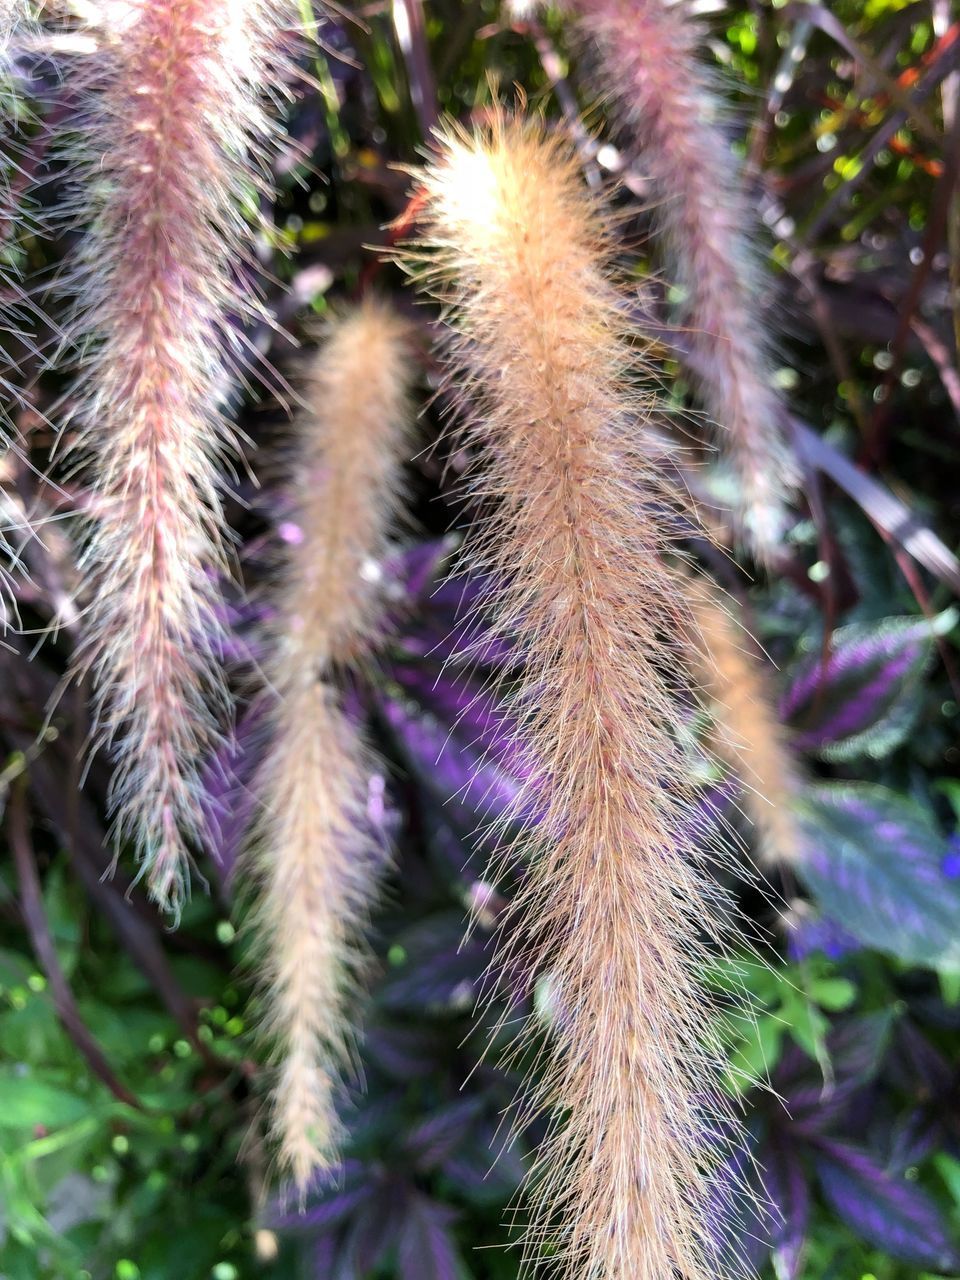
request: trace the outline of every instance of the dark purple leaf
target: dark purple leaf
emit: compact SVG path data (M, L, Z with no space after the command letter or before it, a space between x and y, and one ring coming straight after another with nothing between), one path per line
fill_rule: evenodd
M874 1079L879 1070L890 1040L894 1016L891 1010L885 1009L876 1012L847 1018L837 1024L827 1036L826 1047L836 1081L864 1084Z
M960 1253L948 1234L946 1223L936 1205L919 1186L893 1177L876 1163L872 1156L859 1148L838 1143L824 1144L816 1162L817 1171L824 1194L829 1204L848 1225L865 1239L905 1263L937 1271L947 1271L960 1267Z
M426 1075L437 1068L448 1041L431 1027L389 1024L385 1022L376 1022L366 1027L363 1044L365 1056L383 1072L396 1080L407 1081Z
M312 1280L327 1280L334 1275L337 1251L337 1244L335 1236L331 1234L326 1234L310 1242L309 1251L309 1274Z
M400 935L391 949L393 955L400 957L383 979L377 998L382 1008L393 1011L422 1012L426 1010L461 1013L473 1007L487 963L487 957L476 934L464 942L464 920L458 912L445 912L430 917Z
M918 705L916 686L930 658L935 637L952 629L958 619L955 610L948 610L935 619L891 618L878 623L852 625L836 631L825 666L818 653L802 661L782 701L781 716L794 727L794 743L800 749L818 753L830 760L847 760L865 754L879 759L902 742L914 722Z
M519 791L518 783L499 762L493 735L485 741L440 717L434 709L410 698L382 696L381 704L384 715L397 736L411 771L440 803L461 834L471 836L478 834L491 822L513 810Z
M752 1280L769 1255L778 1220L776 1206L772 1204L763 1184L763 1172L759 1164L759 1149L754 1126L748 1127L745 1136L725 1127L720 1140L723 1152L712 1184L707 1216L713 1265L711 1271L734 1280Z
M393 664L391 675L404 690L421 706L458 733L460 739L485 754L499 758L510 751L515 735L512 725L499 708L495 695L485 684L477 680L469 673L459 669L446 669L434 663Z
M235 734L227 739L207 764L202 777L201 808L208 851L228 890L254 814L255 802L252 783L265 746L266 726L266 703L261 701L251 708L238 725Z
M821 1130L833 1124L847 1107L853 1095L877 1076L890 1038L892 1016L886 1011L846 1019L835 1026L828 1036L825 1045L831 1073L825 1080L821 1066L804 1056L801 1061L796 1055L783 1062L774 1079L774 1087L783 1100L786 1111L794 1125L806 1130Z
M352 1217L344 1235L338 1259L337 1280L367 1280L391 1249L395 1248L406 1219L407 1209L413 1194L406 1185L395 1182L383 1182Z
M522 1182L527 1169L520 1141L511 1134L508 1127L489 1117L484 1117L474 1129L469 1142L462 1144L442 1166L444 1175L465 1198L475 1205L507 1205Z
M456 549L459 540L453 536L413 543L385 562L385 570L390 579L398 583L407 601L421 602L428 601L431 594L445 574L445 566Z
M414 1194L410 1199L400 1235L398 1251L398 1280L462 1280L465 1274L463 1263L449 1228L455 1217L453 1211L420 1194Z
M398 647L415 656L431 656L439 662L454 658L499 666L512 662L512 652L508 643L490 628L484 613L484 603L489 598L490 580L488 574L449 572L460 540L456 536L442 539L413 545L385 564L386 575L397 585L391 614L394 629L399 636Z
M348 1130L351 1149L358 1155L369 1155L377 1159L388 1145L392 1144L396 1134L396 1117L398 1109L402 1104L402 1095L398 1090L388 1089L387 1091L370 1094L360 1092L355 1107L343 1106L343 1118Z
M797 915L789 920L790 929L787 939L789 958L794 962L800 962L818 951L833 961L860 949L860 943L848 930L827 916L811 913L808 909L803 916Z
M784 1135L776 1135L763 1149L763 1183L773 1207L773 1254L778 1280L795 1280L801 1274L803 1253L810 1217L810 1194L806 1179L805 1169L797 1150L789 1145Z
M267 624L274 615L274 608L261 602L241 599L225 606L225 627L226 639L223 660L229 664L247 665L260 662L266 651Z
M927 993L917 995L911 1002L911 1012L918 1022L935 1029L949 1031L960 1031L960 1003L947 1004L939 994Z
M308 1191L304 1209L299 1208L297 1193L291 1191L275 1201L266 1215L266 1224L272 1229L314 1234L327 1232L341 1225L376 1189L365 1181L363 1166L354 1160L343 1165L335 1182L326 1174L313 1192Z
M901 1175L909 1169L918 1165L944 1144L945 1137L944 1124L935 1109L930 1107L918 1107L899 1117L890 1128L888 1141L886 1145L886 1164L892 1173Z
M797 869L825 911L867 946L889 952L910 963L948 970L960 966L960 881L943 871L947 846L926 809L892 791L876 785L837 783L808 788L802 800L803 853Z
M956 1088L958 1080L958 1068L950 1064L910 1018L903 1018L898 1023L888 1067L888 1075L898 1087L922 1100L929 1098L945 1098Z
M469 1137L471 1129L484 1107L484 1101L476 1096L457 1100L436 1110L425 1120L413 1128L407 1136L404 1144L419 1169L428 1170L443 1162Z
M445 879L456 885L458 896L462 896L477 877L478 863L485 866L490 852L484 845L483 833L456 828L453 821L454 816L447 805L440 804L434 794L425 792L419 796L419 810L422 821L421 829L423 846Z

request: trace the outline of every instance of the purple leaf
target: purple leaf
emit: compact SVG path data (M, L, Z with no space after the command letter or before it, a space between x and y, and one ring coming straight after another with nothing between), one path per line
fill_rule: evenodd
M387 560L384 567L389 577L398 583L407 601L420 602L428 601L438 582L445 575L445 565L457 547L458 538L445 537L412 544Z
M953 1066L908 1017L898 1021L888 1073L897 1087L916 1096L918 1101L926 1098L943 1099L951 1095L957 1083L957 1068Z
M310 1242L309 1261L310 1274L314 1280L326 1280L334 1274L337 1250L336 1238L332 1235L323 1235Z
M336 1186L331 1183L329 1175L325 1175L325 1184L318 1188L318 1198L309 1199L303 1211L298 1208L296 1195L284 1195L283 1199L274 1202L266 1218L267 1225L273 1229L320 1235L339 1226L373 1194L373 1188L363 1180L363 1168L357 1161L352 1161L343 1167Z
M879 1070L890 1041L894 1015L889 1008L872 1013L846 1018L832 1029L826 1040L826 1048L836 1080L862 1085L874 1079Z
M512 811L519 793L519 783L498 760L503 750L492 719L488 725L455 723L449 707L427 701L427 691L421 690L422 701L408 697L384 696L381 701L383 714L398 737L411 769L440 803L462 835L474 835L488 824Z
M934 1202L915 1184L891 1177L865 1150L839 1143L824 1144L815 1165L825 1198L840 1217L867 1241L905 1263L937 1271L948 1271L960 1267L960 1253L948 1236L945 1221Z
M889 952L909 963L947 970L960 967L960 881L943 872L947 846L926 809L890 790L876 785L837 783L808 788L800 806L804 848L797 870L825 911L866 946Z
M806 1057L792 1057L781 1064L774 1083L794 1127L805 1131L820 1130L834 1123L848 1105L853 1095L876 1077L890 1040L891 1016L887 1010L844 1020L831 1031L825 1042L832 1076L825 1080L820 1066Z
M475 1127L470 1141L462 1144L442 1166L445 1177L474 1205L506 1205L519 1187L525 1176L527 1168L521 1141L494 1118L485 1115Z
M403 955L383 980L378 995L380 1006L391 1011L462 1013L473 1007L488 961L477 935L463 941L464 923L459 912L444 912L430 917L404 932L396 940L390 952Z
M372 1153L374 1159L393 1143L396 1132L396 1114L402 1102L402 1095L399 1091L391 1089L371 1095L363 1093L361 1087L352 1107L343 1106L343 1117L348 1129L351 1149L358 1153Z
M946 1136L941 1118L931 1107L919 1107L905 1113L894 1122L889 1134L886 1164L891 1171L901 1175L908 1169L919 1164L944 1144Z
M228 891L254 814L255 802L252 783L265 747L266 703L260 700L242 718L233 736L227 740L207 763L202 778L201 808L208 851Z
M789 931L787 942L790 960L799 963L818 951L831 960L837 960L860 949L859 941L846 929L828 916L811 913L809 907L803 914L793 913L789 919Z
M711 1271L733 1280L752 1280L769 1255L779 1216L763 1185L763 1171L759 1165L755 1126L749 1126L743 1137L724 1125L717 1139L721 1149L716 1175L712 1180L711 1197L706 1210L710 1236Z
M957 621L957 611L950 609L933 619L891 618L878 623L851 625L836 631L825 666L818 652L801 662L781 703L781 717L794 727L794 744L801 750L816 752L829 760L847 760L863 755L881 758L902 742L915 720L918 704L915 688L930 658L934 638L951 630Z
M419 1169L428 1170L443 1162L469 1137L470 1131L482 1110L485 1103L479 1096L458 1100L433 1112L428 1118L413 1128L407 1136L404 1144Z
M396 584L391 619L395 631L400 635L399 646L411 654L422 656L431 655L437 660L457 658L500 666L512 662L513 655L510 645L490 627L484 612L484 604L489 598L490 580L487 574L450 571L459 543L457 536L413 545L385 563L386 576ZM409 616L416 609L415 629Z
M398 1280L461 1280L465 1273L462 1260L449 1228L455 1216L452 1210L416 1192L410 1199L400 1235L398 1251Z
M408 1206L413 1194L405 1184L384 1181L351 1218L343 1239L335 1275L337 1280L367 1280L389 1251L395 1247L404 1225Z
M457 895L461 896L475 880L477 872L475 861L479 852L486 853L480 833L466 832L460 834L451 821L452 816L446 807L437 803L432 795L422 795L421 800L423 846L446 880L450 878L457 887Z
M438 1067L447 1041L428 1026L405 1026L378 1022L367 1026L363 1044L365 1056L383 1072L396 1080L407 1081L428 1075Z
M810 1195L803 1164L798 1154L781 1135L768 1142L763 1153L763 1184L775 1210L771 1216L774 1223L772 1237L774 1261L778 1280L797 1280L801 1272L804 1247L809 1223L810 1207Z

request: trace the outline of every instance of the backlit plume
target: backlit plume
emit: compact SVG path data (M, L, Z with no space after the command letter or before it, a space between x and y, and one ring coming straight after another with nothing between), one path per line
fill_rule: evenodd
M542 1081L523 1102L522 1114L543 1109L551 1115L551 1130L527 1189L532 1219L526 1248L531 1262L545 1240L567 1276L593 1280L702 1280L713 1273L705 1210L712 1183L707 1138L715 1048L697 975L704 958L700 938L713 927L709 892L685 833L687 766L676 745L677 710L663 677L664 639L685 622L684 581L664 560L663 513L670 504L644 460L644 423L654 407L636 379L620 300L605 271L610 245L603 213L581 181L574 156L539 126L501 117L474 135L450 131L420 183L426 209L422 248L411 250L410 266L441 299L454 329L447 352L451 380L470 405L464 431L483 454L474 482L494 512L474 541L478 563L494 573L498 627L520 647L526 671L514 705L529 756L530 792L518 801L516 818L535 810L541 817L526 831L531 862L501 937L499 964L546 977L553 1011Z
M795 862L800 849L794 807L799 781L784 729L777 717L766 675L748 633L737 623L715 588L702 579L691 583L689 595L695 626L690 638L690 659L696 680L711 703L716 725L714 744L718 755L727 763L743 788L743 806L755 833L759 854L768 863Z

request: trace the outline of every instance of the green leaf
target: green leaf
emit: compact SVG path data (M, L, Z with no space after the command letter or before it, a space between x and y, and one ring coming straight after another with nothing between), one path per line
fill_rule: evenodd
M822 1008L832 1012L838 1012L848 1009L857 998L857 989L854 983L842 977L816 979L809 987L809 993L812 1000Z
M50 1129L68 1125L84 1117L91 1110L89 1101L36 1077L7 1069L0 1071L0 1128L9 1129L34 1128L38 1126Z

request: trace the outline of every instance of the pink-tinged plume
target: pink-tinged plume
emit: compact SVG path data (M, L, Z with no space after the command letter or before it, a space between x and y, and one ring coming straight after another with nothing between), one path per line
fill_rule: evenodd
M227 321L256 308L239 283L251 254L247 210L263 180L262 150L274 126L264 110L263 87L280 84L287 6L253 0L110 0L101 8L95 52L79 56L71 84L81 100L79 144L72 134L64 140L75 181L75 216L87 233L68 285L77 303L72 335L80 352L75 426L91 490L90 527L82 562L86 577L86 637L77 666L92 675L98 740L110 743L114 774L111 796L117 841L131 841L155 900L176 912L188 888L190 851L198 839L198 760L216 739L228 702L221 670L218 578L228 569L221 496L222 456L233 448L224 407L243 340Z
M691 347L690 369L705 407L718 426L722 449L729 459L735 485L734 514L740 536L761 560L775 560L787 524L786 502L796 481L795 465L783 435L783 406L772 384L766 336L774 290L751 244L757 222L743 191L738 167L721 123L723 105L697 52L704 34L689 5L679 0L568 0L584 42L596 57L599 83L614 115L642 147L638 166L653 184L669 279L683 294L678 316Z

